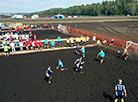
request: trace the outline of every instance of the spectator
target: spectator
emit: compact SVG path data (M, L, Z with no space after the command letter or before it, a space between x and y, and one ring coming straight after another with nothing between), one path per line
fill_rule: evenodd
M11 42L10 45L12 49L12 53L13 52L17 51L15 49L15 43Z
M106 45L107 43L106 39L103 40L103 45Z
M70 38L71 46L71 47L74 46L74 41L73 37Z
M54 48L55 46L55 41L52 40L50 43L51 44L51 48Z
M96 37L94 33L93 39L93 43L94 45L96 41Z
M59 35L57 38L58 41L57 44L59 47L61 44L61 39Z
M33 40L32 45L33 50L35 50L35 42Z
M83 44L87 43L86 42L86 38L84 36L83 38Z
M75 40L77 41L75 41L77 46L79 43L79 39L78 36Z
M54 29L54 25L52 25L52 29Z
M48 48L48 39L45 39L45 48Z
M33 50L32 41L31 39L29 42L29 49L32 50Z
M89 37L87 35L86 40L87 45L89 41Z
M25 41L26 50L28 51L29 50L28 45L27 41L26 43Z
M111 38L110 36L110 45L108 46L113 46L114 39L113 35Z
M21 40L19 43L20 48L20 52L23 52L23 44Z
M68 39L66 40L67 46L70 46L70 40Z
M9 46L8 47L6 43L4 46L4 53L5 57L8 56L9 58L9 51L10 47Z
M38 51L38 42L36 40L34 44L35 44L35 51Z
M43 42L39 41L39 47L41 52L43 48L42 47L42 43Z

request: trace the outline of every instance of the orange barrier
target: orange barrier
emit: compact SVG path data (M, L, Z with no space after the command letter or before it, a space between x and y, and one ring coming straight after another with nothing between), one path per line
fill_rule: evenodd
M105 40L107 41L107 44L110 44L110 37L103 36L98 34L84 31L78 29L68 28L70 27L67 28L69 33L72 33L78 35L87 37L85 36L89 36L90 39L92 39L94 35L96 36L96 40L100 40L102 43L104 39ZM121 48L125 48L126 46L126 40L118 39L119 38L114 38L114 41L113 46L116 47Z

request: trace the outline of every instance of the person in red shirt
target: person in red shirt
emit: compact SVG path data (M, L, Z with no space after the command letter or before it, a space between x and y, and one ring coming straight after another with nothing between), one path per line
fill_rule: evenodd
M12 42L13 38L12 39L12 35L10 35L10 42Z
M11 34L11 29L9 29L9 30Z
M43 48L42 47L42 42L40 40L39 43L40 50L41 52Z
M25 41L26 50L28 51L29 50L28 45L27 41L26 43Z
M46 24L44 24L44 28L46 28Z
M33 40L29 40L29 47L32 51L33 50L32 41Z
M33 32L32 31L32 30L31 28L29 33Z
M35 50L37 53L38 49L38 43L39 42L35 41Z

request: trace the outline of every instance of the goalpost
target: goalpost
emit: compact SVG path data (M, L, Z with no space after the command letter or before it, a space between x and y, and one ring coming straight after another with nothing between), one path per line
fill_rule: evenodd
M138 53L138 43L135 43L131 41L127 41L126 44L126 48L130 51Z

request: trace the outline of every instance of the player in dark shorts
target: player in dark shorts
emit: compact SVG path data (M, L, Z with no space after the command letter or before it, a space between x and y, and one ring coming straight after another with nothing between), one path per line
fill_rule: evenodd
M129 54L127 49L125 47L124 49L124 53L122 55L126 61L128 60L128 56Z
M80 55L81 51L81 47L78 43L76 49L77 47L77 51L75 53L79 55Z
M103 50L102 50L98 53L97 58L100 57L100 66L102 64L105 56L105 52L104 54Z
M122 84L122 80L120 79L119 78L119 83L115 86L116 96L116 98L114 102L118 102L118 99L121 98L121 102L124 102L123 96L124 94L126 98L127 97L126 88L125 90L125 85Z
M51 73L53 73L53 70L52 72L51 67L48 67L46 71L45 70L45 75L47 80L49 84L51 83L51 79L52 79Z
M63 63L59 58L58 63L58 64L56 68L57 69L59 69L60 67L61 71L68 70L67 68L62 68L64 67Z
M81 57L74 62L74 63L76 66L75 71L74 69L74 73L78 71L81 73L84 73L82 71L83 67L82 66L84 63L84 61L82 61L82 57Z
M110 45L108 46L113 46L114 41L114 37L112 37L110 38L111 42L110 40Z

